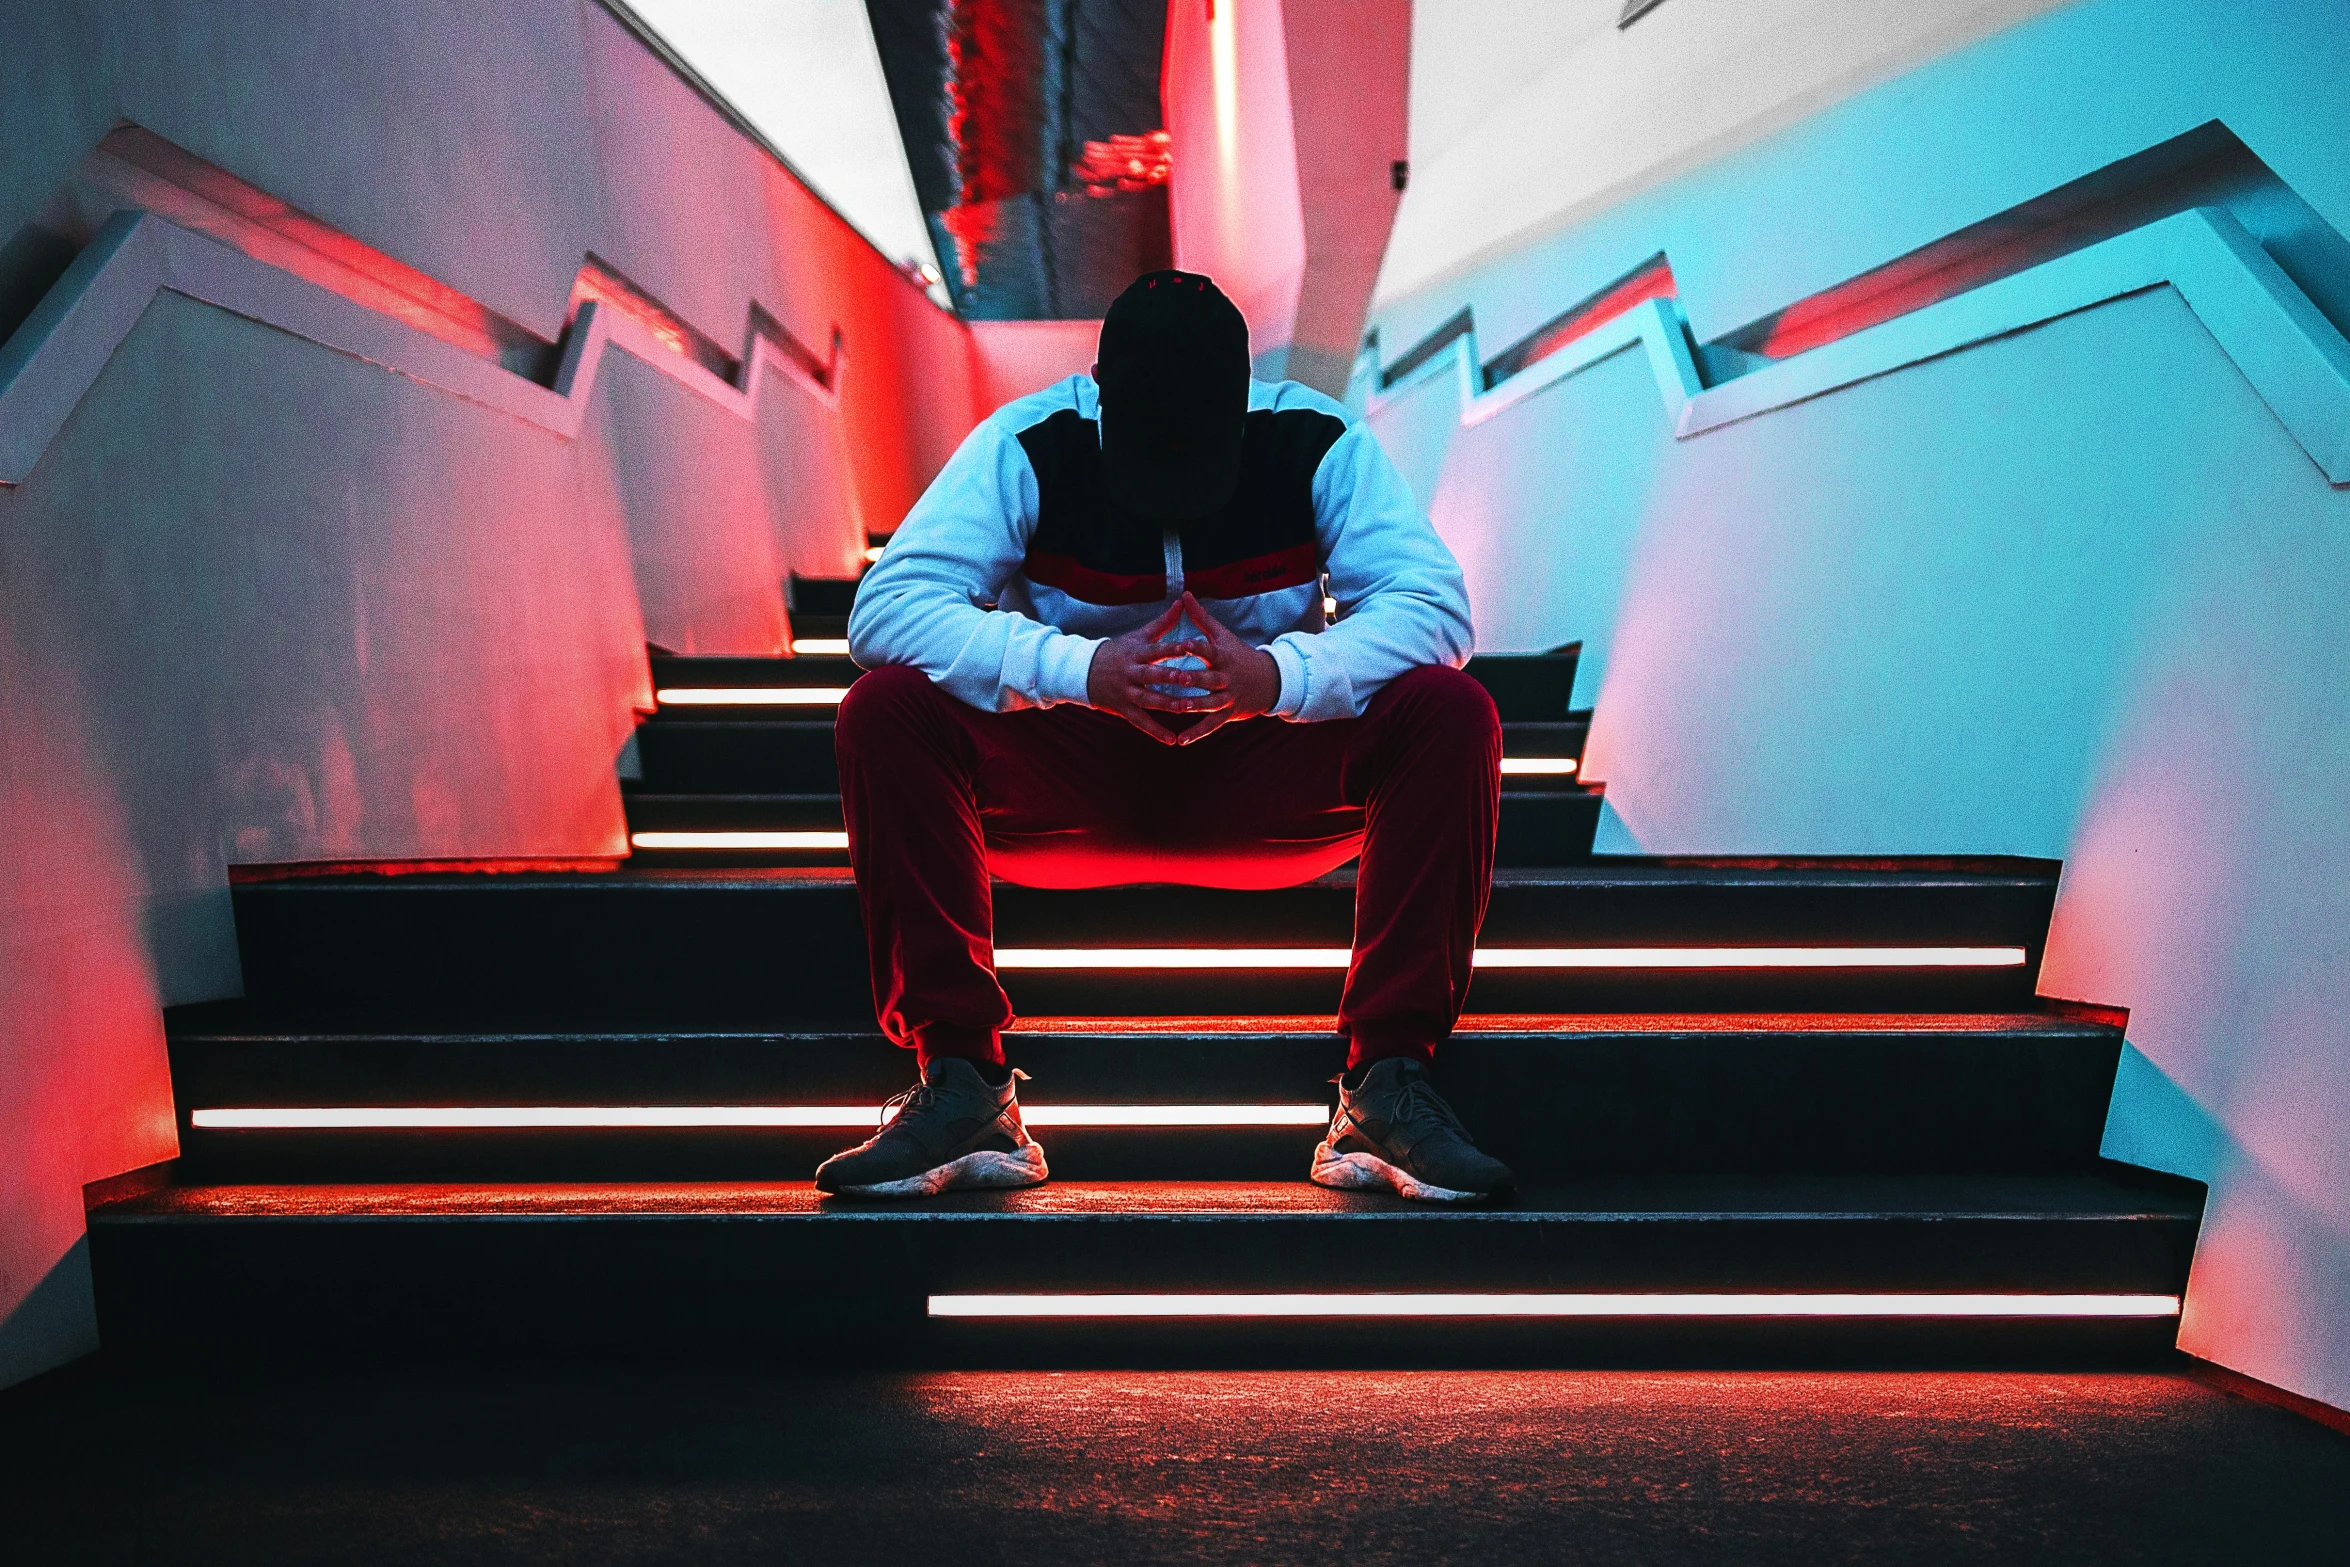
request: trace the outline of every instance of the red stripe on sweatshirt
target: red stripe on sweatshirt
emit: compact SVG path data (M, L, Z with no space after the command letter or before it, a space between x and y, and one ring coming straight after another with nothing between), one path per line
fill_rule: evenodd
M1165 574L1127 575L1097 571L1068 556L1031 550L1023 564L1023 571L1032 582L1051 587L1082 601L1099 605L1153 604L1163 601L1168 595Z
M1322 570L1316 545L1308 543L1216 567L1185 570L1186 586L1202 599L1234 600L1315 582Z

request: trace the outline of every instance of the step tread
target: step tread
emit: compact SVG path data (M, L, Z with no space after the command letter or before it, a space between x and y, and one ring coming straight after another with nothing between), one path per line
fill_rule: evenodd
M1464 1016L1453 1030L1456 1036L1539 1039L1700 1036L1802 1037L1815 1035L1962 1036L2106 1039L2120 1031L2114 1024L2041 1013L1588 1014ZM167 1030L175 1044L320 1041L341 1046L364 1042L470 1044L639 1041L649 1044L707 1040L806 1041L878 1041L878 1030L851 1020L772 1029L483 1030L479 1029L345 1030L264 1027L243 1001L166 1010ZM1082 1040L1207 1037L1222 1041L1330 1035L1336 1029L1333 1015L1265 1019L1163 1017L1017 1019L1006 1032Z
M1015 1192L962 1193L920 1204L852 1204L826 1199L809 1184L793 1182L241 1184L171 1187L98 1205L89 1214L91 1224L240 1220L738 1217L893 1223L963 1220L1379 1218L1478 1223L1571 1222L2038 1220L2133 1222L2194 1220L2202 1206L2191 1197L2088 1174L1924 1176L1626 1176L1547 1184L1501 1206L1450 1208L1408 1203L1387 1195L1330 1191L1305 1182L1062 1182Z
M1882 888L1893 889L2050 887L2058 879L2056 862L2018 863L2015 868L1903 867L1784 863L1661 862L1601 856L1568 867L1498 867L1492 876L1495 887L1659 887ZM365 871L244 881L237 890L244 895L290 892L473 888L491 892L605 887L792 891L836 887L851 877L846 867L623 867L608 870L516 873L432 872L392 875ZM1295 885L1307 888L1353 887L1352 868ZM1124 888L1081 889L1080 896L1181 884L1135 884ZM1297 888L1272 889L1271 896Z
M636 811L712 817L721 812L741 812L746 819L722 825L750 829L763 824L755 818L762 813L778 813L800 816L820 814L837 823L841 819L842 801L838 792L738 792L651 790L623 785L624 804ZM1598 790L1563 777L1553 781L1515 786L1505 784L1500 795L1506 809L1543 810L1575 810L1598 798Z
M697 863L560 873L239 878L234 900L247 986L258 996L330 1009L344 1023L361 1007L407 1023L461 1009L482 1024L776 1026L801 1017L857 1017L871 1002L852 875L846 865L753 867ZM1679 861L1621 858L1497 870L1480 947L1989 945L2020 948L2022 962L1982 966L1516 969L1488 959L1479 969L1476 997L1490 1011L2028 1010L2056 883L2054 864L2034 861ZM1156 884L1061 891L1000 884L994 895L998 939L1007 947L1342 947L1354 932L1355 875L1345 870L1286 888L1235 890ZM1005 981L1014 1007L1027 1014L1318 1014L1334 1010L1343 974L1322 967L1218 970L1210 983L1188 970L1010 968Z
M1509 720L1566 721L1576 714L1570 703L1579 663L1579 643L1551 651L1519 654L1477 654L1468 661L1465 672L1485 686ZM858 678L864 670L843 654L686 655L655 653L650 666L656 685L741 685L780 686L842 684ZM663 719L676 709L662 708Z
M842 796L836 791L712 790L656 790L623 786L631 802L650 804L743 805L787 804L802 805L822 803L837 806ZM1505 799L1514 795L1544 798L1600 793L1598 786L1576 785L1562 777L1558 784L1504 781L1501 792Z

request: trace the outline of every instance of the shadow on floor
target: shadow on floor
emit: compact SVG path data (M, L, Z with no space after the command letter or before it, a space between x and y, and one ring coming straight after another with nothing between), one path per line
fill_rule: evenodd
M2350 1529L2350 1438L2178 1375L2026 1373L974 1373L817 1377L706 1366L454 1366L292 1376L136 1366L98 1358L0 1395L0 1529L16 1562L661 1563L1386 1562L1811 1563L1843 1561L2290 1562L2334 1559Z

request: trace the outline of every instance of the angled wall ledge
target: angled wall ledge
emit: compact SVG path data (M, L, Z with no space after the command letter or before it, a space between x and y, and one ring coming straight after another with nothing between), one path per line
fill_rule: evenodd
M125 209L110 218L0 349L0 486L22 484L111 357L159 294L167 291L252 320L539 427L564 439L577 438L607 348L625 351L722 410L750 421L767 382L780 376L828 406L837 407L846 351L836 331L828 367L819 373L813 356L751 323L738 380L726 378L680 350L660 322L606 295L582 298L565 335L551 386L361 301L147 211Z
M1371 411L1440 379L1454 383L1461 425L1475 425L1624 351L1645 349L1675 435L1683 439L1783 408L2136 293L2171 286L2333 485L2350 485L2350 342L2224 207L2200 207L2183 211L1708 387L1697 370L1685 318L1675 298L1648 299L1599 324L1486 391L1477 386L1481 367L1474 324L1446 323L1447 341L1393 384L1383 388L1375 337L1356 371Z

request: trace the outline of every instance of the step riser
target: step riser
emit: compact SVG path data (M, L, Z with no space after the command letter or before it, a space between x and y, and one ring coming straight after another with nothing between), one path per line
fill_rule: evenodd
M818 617L843 622L851 612L861 577L839 578L808 577L794 572L787 576L785 586L786 604L796 627L806 620Z
M1577 865L1590 860L1601 812L1601 796L1596 793L1512 790L1501 795L1496 837L1496 865L1502 869Z
M656 972L633 977L596 964L515 966L453 962L430 982L411 985L348 970L294 985L246 971L254 998L288 1016L350 1026L689 1027L741 1030L779 1029L813 1018L850 1022L872 1013L862 944L844 941L795 963L776 962L767 952L653 954L645 960ZM2026 1009L2036 1000L2027 977L2005 969L1986 974L1848 975L1741 973L1549 977L1505 970L1480 972L1467 996L1474 1009L1499 1013L1808 1012L2008 1011ZM1183 975L1021 972L1000 975L1017 1017L1327 1016L1339 1002L1343 978L1333 970L1304 973Z
M181 1177L202 1182L470 1182L809 1181L822 1160L861 1140L868 1131L783 1129L737 1132L316 1133L182 1131ZM1227 1130L1082 1129L1038 1129L1056 1181L1270 1181L1303 1180L1321 1132L1316 1127Z
M1485 686L1504 721L1558 723L1568 721L1579 654L1572 649L1553 654L1475 656L1469 660L1465 672ZM797 685L847 685L862 672L849 658L833 655L783 657L683 657L663 655L652 658L651 672L656 687L767 687ZM795 624L794 638L825 633Z
M836 612L820 610L794 603L789 610L793 639L806 638L846 639L848 611L845 606ZM664 660L658 655L653 662L658 669Z
M1541 973L1488 969L1476 973L1468 999L1475 1010L1495 1012L1642 1012L2001 1011L2026 1009L2034 1002L2031 983L2014 970L1909 974L1731 973L1652 974ZM1335 970L1297 973L1181 975L1160 973L1008 972L998 976L1018 1015L1031 1017L1127 1015L1141 1016L1326 1014L1336 1012L1344 977Z
M713 710L677 710L637 730L641 775L631 789L648 794L838 794L832 723L817 710L802 710L787 718L719 718ZM1504 725L1504 757L1566 757L1581 760L1588 724L1579 722ZM1571 790L1578 787L1574 776L1511 775L1504 780L1513 791Z
M1487 1321L1402 1325L1358 1322L1098 1323L1073 1334L1067 1324L929 1324L900 1337L861 1324L769 1313L747 1323L696 1300L690 1308L544 1320L520 1331L511 1323L464 1317L447 1329L413 1315L363 1320L350 1336L331 1335L309 1323L266 1335L238 1323L101 1312L101 1337L115 1361L152 1364L248 1365L258 1370L325 1369L548 1356L685 1361L716 1355L730 1365L914 1371L1355 1370L1782 1370L2083 1371L2170 1367L2177 1357L2177 1326L2170 1321L1574 1323Z
M1153 1345L1175 1355L1326 1344L1340 1361L1402 1348L1435 1355L1499 1341L1561 1364L1644 1340L1651 1353L1742 1336L1720 1324L1272 1324L938 1323L923 1315L931 1293L1185 1290L2004 1290L2174 1293L2183 1277L2194 1225L2183 1220L1536 1220L1504 1226L1439 1217L1367 1231L1353 1219L1196 1220L1132 1217L975 1224L940 1218L564 1220L93 1222L92 1253L109 1347L383 1348L396 1345L531 1348L602 1346L678 1350L722 1344L765 1345L786 1353L1070 1364ZM2165 1348L2174 1325L2154 1322L1998 1324L1994 1335L2019 1352L2043 1342ZM1824 1355L1855 1337L1854 1323L1748 1324L1743 1337ZM1989 1324L1878 1324L1865 1327L1939 1355Z
M779 793L765 794L719 793L659 794L639 792L625 798L631 830L843 830L846 821L838 794ZM1589 858L1589 836L1598 814L1599 797L1565 789L1511 789L1501 795L1500 839L1507 844L1514 828L1530 842L1549 834L1574 843L1578 861Z
M467 1016L540 1027L780 1027L812 1020L870 1017L870 991L853 886L838 876L820 880L434 878L266 883L239 888L234 897L249 997L286 1015L378 1015L382 1023ZM1795 888L1762 881L1694 888L1566 874L1558 882L1497 884L1481 945L1907 944L2024 946L2023 966L1991 970L1479 971L1471 1006L1483 1011L2014 1010L2029 1007L2053 882ZM1319 883L1267 893L1163 887L1064 893L1000 887L995 901L1001 946L1345 946L1352 930L1352 888ZM1016 1007L1029 1014L1327 1013L1336 1007L1337 971L1063 972L1007 971Z
M843 831L844 825L838 796L634 795L626 799L630 831ZM1496 842L1496 863L1504 869L1564 866L1588 862L1600 812L1600 796L1570 791L1512 791L1502 795ZM632 864L644 868L847 866L847 849L662 849L638 847L633 851Z
M839 786L831 723L802 719L765 724L665 720L645 725L636 732L642 778L634 787L650 793L763 793L837 795Z
M1441 1053L1437 1080L1483 1144L1528 1179L1609 1172L2059 1172L2095 1163L2121 1040L2116 1032L2038 1035L1846 1034L1460 1036ZM912 1057L874 1036L765 1040L174 1040L172 1062L187 1180L351 1179L808 1179L819 1160L862 1135L847 1131L222 1132L186 1124L189 1109L283 1105L877 1104L912 1080ZM1028 1104L1331 1104L1328 1079L1344 1062L1337 1040L1313 1035L1146 1039L1014 1034L1007 1052L1031 1077ZM1317 1129L1044 1129L1036 1133L1065 1179L1294 1179L1303 1172Z

